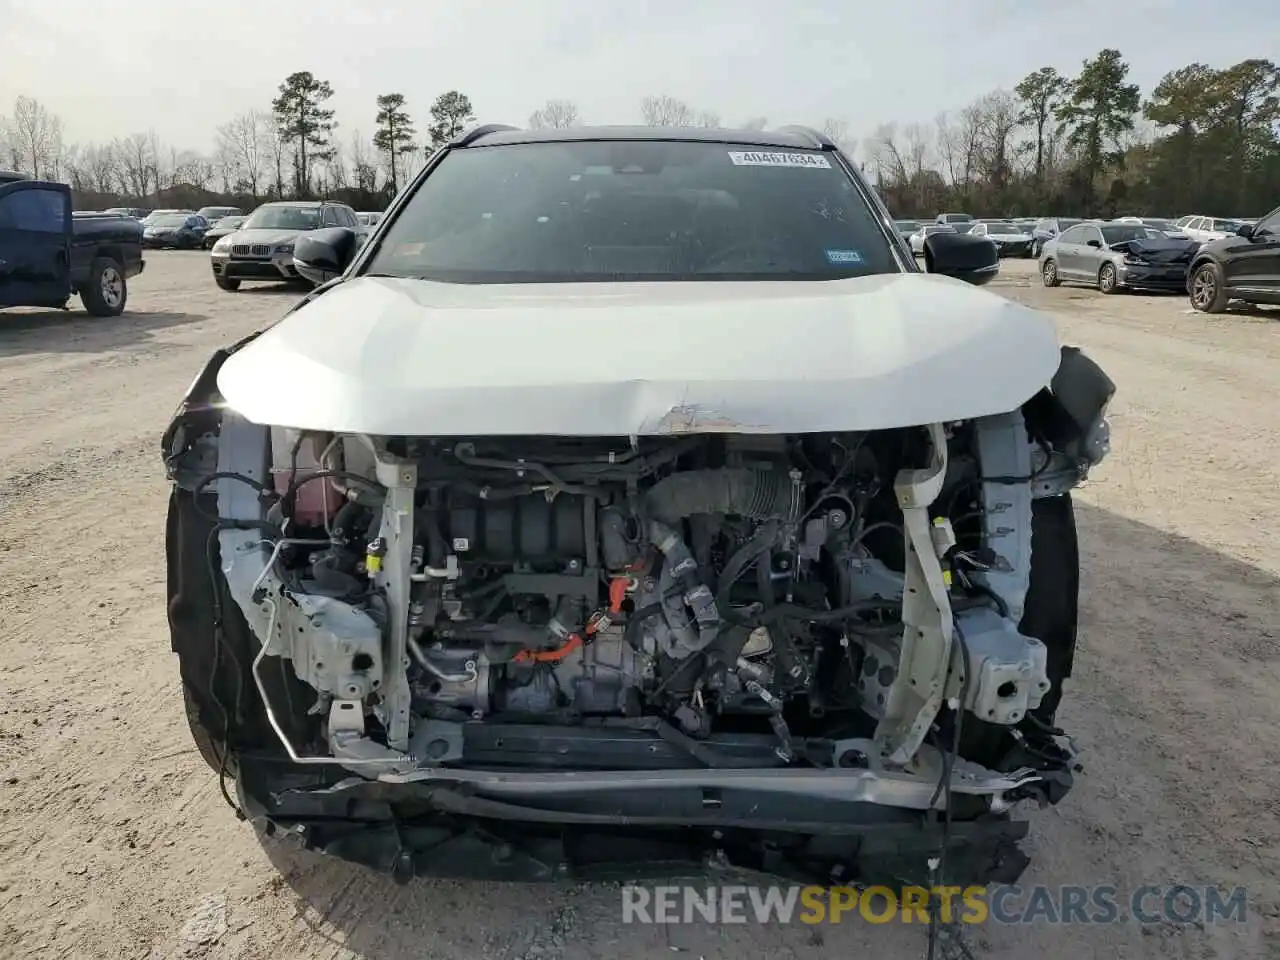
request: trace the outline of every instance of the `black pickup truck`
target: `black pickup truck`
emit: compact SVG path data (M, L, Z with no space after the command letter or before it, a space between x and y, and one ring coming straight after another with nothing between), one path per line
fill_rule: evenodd
M114 316L124 312L128 279L143 271L140 224L131 218L105 214L72 215L70 188L64 184L28 179L12 174L0 174L0 308L18 306L64 308L72 294L79 295L86 310L94 316Z

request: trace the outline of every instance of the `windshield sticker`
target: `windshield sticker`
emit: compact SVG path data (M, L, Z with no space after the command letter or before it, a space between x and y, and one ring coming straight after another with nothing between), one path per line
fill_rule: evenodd
M849 250L827 249L825 253L827 260L830 264L859 264L863 263L863 258L860 252L856 250Z
M743 151L729 151L728 155L733 165L740 166L762 166L808 168L823 168L830 169L830 165L826 157L820 154Z

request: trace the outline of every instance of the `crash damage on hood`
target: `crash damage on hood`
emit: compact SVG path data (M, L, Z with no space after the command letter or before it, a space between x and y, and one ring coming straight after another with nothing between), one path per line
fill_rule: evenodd
M1170 237L1152 237L1119 242L1110 245L1110 249L1149 263L1168 264L1190 263L1200 245L1197 241Z
M943 846L954 882L1013 881L1025 865L1018 802L1057 803L1070 787L1077 759L1055 716L1074 653L1078 564L1070 492L1106 454L1110 380L1077 349L1059 347L1048 317L954 281L911 274L809 284L639 284L482 288L366 277L320 292L269 330L215 356L188 393L164 438L165 467L174 484L168 524L169 616L194 734L207 761L236 780L238 807L267 830L283 829L306 845L394 872L513 880L687 872L713 859L817 883L874 878L924 881Z

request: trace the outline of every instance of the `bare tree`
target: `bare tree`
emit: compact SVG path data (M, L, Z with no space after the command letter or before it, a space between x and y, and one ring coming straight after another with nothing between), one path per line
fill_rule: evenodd
M120 192L138 200L146 198L150 191L151 171L154 167L150 141L146 133L134 133L113 143L113 151L118 160L117 176L120 187Z
M15 101L12 116L6 125L10 151L20 169L30 172L36 179L47 178L56 179L63 149L61 120L33 98L19 95Z
M161 180L166 172L162 147L156 132L153 128L147 135L147 139L150 161L150 166L148 170L148 177L156 192L161 189Z
M355 188L366 193L373 193L377 191L378 168L370 152L368 143L358 130L353 132L350 144L351 167L353 183Z
M877 183L882 187L900 188L908 184L910 178L903 155L898 143L897 126L894 122L877 127L867 145L868 159L874 171Z
M757 131L764 130L767 125L767 118L763 116L758 116L747 119L741 126L741 129Z
M188 185L207 192L215 176L214 164L207 158L194 151L188 150L179 151L171 150L169 182L171 186Z
M935 146L945 182L954 185L958 183L960 174L959 151L959 133L946 112L940 112L935 119Z
M84 193L93 191L92 179L86 168L84 152L79 145L74 144L64 150L62 162L62 177L72 188L76 193Z
M705 128L719 128L721 125L721 119L720 115L712 111L703 111L698 114L694 125Z
M318 158L320 167L320 178L321 196L333 191L346 189L349 184L345 152L340 141L334 139Z
M969 109L974 111L977 121L980 154L978 160L978 165L987 183L996 191L1003 191L1009 182L1013 173L1014 135L1022 125L1022 108L1016 97L1007 91L997 90L981 98Z
M220 185L220 192L227 194L236 190L240 178L236 158L229 145L220 136L216 136L213 160L216 176Z
M824 135L829 139L838 144L846 138L848 131L846 120L835 118L827 118L824 121L821 129Z
M246 190L255 200L259 195L270 151L270 141L275 125L272 117L264 112L253 110L235 116L227 123L219 127L216 135L217 153L223 164L233 172L229 178L237 188Z
M286 180L286 171L291 155L290 145L286 143L280 132L279 125L273 122L269 126L264 135L265 144L272 177L274 181L273 186L274 193L277 199L283 198Z
M559 129L573 127L580 124L579 110L575 103L567 100L551 99L529 117L529 126L533 129Z
M914 183L918 182L926 170L932 169L929 130L924 124L914 123L905 127L903 133L904 141L902 151L904 165L909 179Z
M642 118L647 126L692 126L695 122L695 113L690 106L668 95L662 95L645 97L641 105Z
M118 181L119 164L114 146L110 144L88 144L81 152L82 164L94 191L105 194L113 191Z
M824 120L821 132L848 156L853 157L857 144L857 140L849 135L847 121L837 118L828 118Z
M972 184L979 168L985 124L985 118L979 104L973 104L960 111L957 131L961 162L961 178L958 185L966 187Z

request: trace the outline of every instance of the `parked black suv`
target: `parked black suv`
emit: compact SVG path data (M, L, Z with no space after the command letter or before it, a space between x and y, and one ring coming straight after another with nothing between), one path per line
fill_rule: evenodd
M1192 306L1195 310L1208 313L1222 313L1230 300L1236 299L1255 304L1280 305L1280 207L1254 224L1241 226L1236 235L1208 242L1201 246L1194 257L1188 275L1187 288Z

